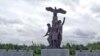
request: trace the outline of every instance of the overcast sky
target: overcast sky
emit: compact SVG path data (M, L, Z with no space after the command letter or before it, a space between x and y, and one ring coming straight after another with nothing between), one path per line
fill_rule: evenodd
M96 42L100 41L100 0L0 0L0 42L3 43L23 44L33 44L30 42L34 41L33 42L40 44L40 43L48 45L47 38L48 37L43 37L47 30L47 26L46 25L47 23L51 23L53 14L52 13L45 10L45 7L49 7L49 6L54 8L56 6L58 8L62 8L67 11L67 14L58 14L59 20L62 20L64 16L66 19L65 23L63 27L63 37L62 44L68 43L85 44L89 43Z

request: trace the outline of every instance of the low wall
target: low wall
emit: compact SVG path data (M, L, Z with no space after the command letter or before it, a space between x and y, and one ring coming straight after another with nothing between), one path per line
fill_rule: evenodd
M83 51L77 50L76 51L76 56L100 56L100 50L95 51L97 50L90 51L88 50L81 50Z
M4 50L0 50L0 56L33 56L33 51L32 50L26 51L28 50L6 50L2 49Z

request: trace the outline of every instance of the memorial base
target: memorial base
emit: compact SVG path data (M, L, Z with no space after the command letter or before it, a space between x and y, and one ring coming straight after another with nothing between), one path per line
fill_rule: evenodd
M41 56L69 56L69 50L65 49L42 49L41 52Z

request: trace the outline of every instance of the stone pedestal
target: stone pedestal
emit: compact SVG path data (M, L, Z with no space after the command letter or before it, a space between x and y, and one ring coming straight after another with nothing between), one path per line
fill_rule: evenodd
M69 56L69 50L65 49L42 49L41 52L41 56Z

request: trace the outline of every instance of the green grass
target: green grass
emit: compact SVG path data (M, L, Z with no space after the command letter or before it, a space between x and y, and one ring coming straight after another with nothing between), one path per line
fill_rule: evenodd
M33 56L42 56L40 54L36 54ZM76 56L74 55L69 55L72 56Z
M72 56L76 56L74 55L69 55Z
M42 56L39 54L34 54L34 56Z

